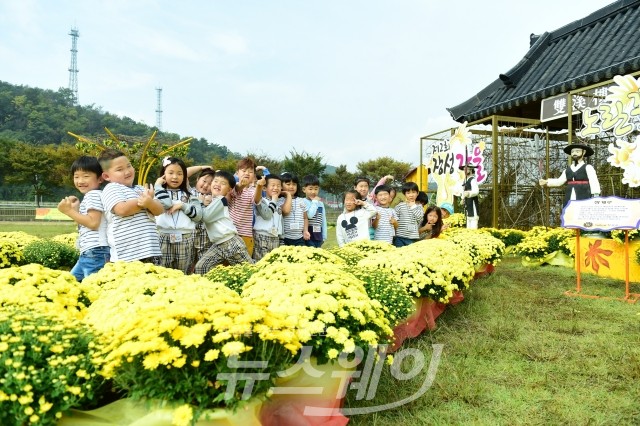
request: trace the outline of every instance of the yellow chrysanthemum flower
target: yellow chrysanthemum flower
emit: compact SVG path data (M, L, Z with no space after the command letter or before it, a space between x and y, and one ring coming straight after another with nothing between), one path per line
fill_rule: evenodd
M252 348L247 346L242 342L237 341L227 342L224 346L223 344L221 351L227 357L239 355L244 352L251 350Z
M175 409L173 413L172 421L172 425L179 426L189 426L193 418L193 411L191 407L187 403Z

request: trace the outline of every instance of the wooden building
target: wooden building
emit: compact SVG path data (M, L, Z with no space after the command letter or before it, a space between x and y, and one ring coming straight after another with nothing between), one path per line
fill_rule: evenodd
M605 160L609 155L608 146L621 136L605 130L582 137L584 110L597 111L611 92L609 88L616 85L615 76L627 76L637 78L640 73L640 0L619 0L583 18L552 31L530 36L530 49L516 65L467 100L447 109L455 121L468 123L474 142L486 145L484 155L488 178L481 188L481 226L528 228L537 225L558 225L562 206L562 189L543 189L536 185L539 178L558 177L567 165L567 157L562 148L579 138L594 148L595 153L588 161L596 168L604 196L613 195L631 198L640 198L640 190L621 183L621 169L612 166ZM453 128L421 138L421 156L428 148L430 143L451 136ZM635 128L623 138L635 138L640 128L640 96L638 102L638 116L632 116L628 123Z

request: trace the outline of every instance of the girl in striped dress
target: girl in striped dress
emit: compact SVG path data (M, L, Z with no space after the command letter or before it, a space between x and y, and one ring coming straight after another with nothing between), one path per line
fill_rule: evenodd
M304 233L308 228L307 207L304 199L299 197L299 181L297 176L287 172L283 172L281 176L283 191L286 195L279 200L279 204L282 208L283 220L283 229L284 245L305 246ZM287 203L290 207L288 210Z
M192 196L198 198L205 207L209 205L212 201L211 186L215 173L215 172L212 168L206 167L208 168L202 168L199 174L194 188L191 188L191 192ZM192 271L198 261L209 248L212 244L208 236L206 228L203 222L197 222L194 232L193 257L191 271Z
M161 176L156 180L155 189L155 198L166 208L164 213L156 217L156 223L160 239L161 256L160 265L166 267L182 270L186 274L190 272L193 256L194 232L197 221L201 220L202 210L199 199L192 197L188 187L187 170L185 163L180 159L173 157L165 157L162 163Z

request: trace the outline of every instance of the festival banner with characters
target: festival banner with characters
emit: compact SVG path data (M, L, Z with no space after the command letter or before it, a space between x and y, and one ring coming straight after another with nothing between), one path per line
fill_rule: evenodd
M636 136L633 140L632 132L640 129L640 79L635 79L632 75L618 76L613 77L616 84L608 88L609 93L602 102L598 104L597 108L585 108L582 113L583 126L578 135L585 138L611 131L616 138L615 143L610 143L608 149L611 155L606 159L609 163L624 170L622 182L630 187L640 187L640 136Z
M429 147L431 151L426 153L427 165L431 171L431 175L437 184L437 190L436 203L439 205L445 202L453 204L454 195L459 196L462 191L464 179L464 168L465 164L476 166L476 178L478 185L487 180L486 171L483 166L484 162L483 152L485 147L484 141L473 145L470 131L466 126L468 122L463 122L457 129L451 138L436 141Z

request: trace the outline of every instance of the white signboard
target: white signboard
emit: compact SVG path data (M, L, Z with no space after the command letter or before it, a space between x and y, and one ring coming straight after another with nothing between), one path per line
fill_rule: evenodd
M616 229L637 229L640 225L640 199L628 199L612 196L610 197L600 197L583 200L573 200L568 203L562 214L562 227L567 228L577 228L585 230L589 230L608 231Z

